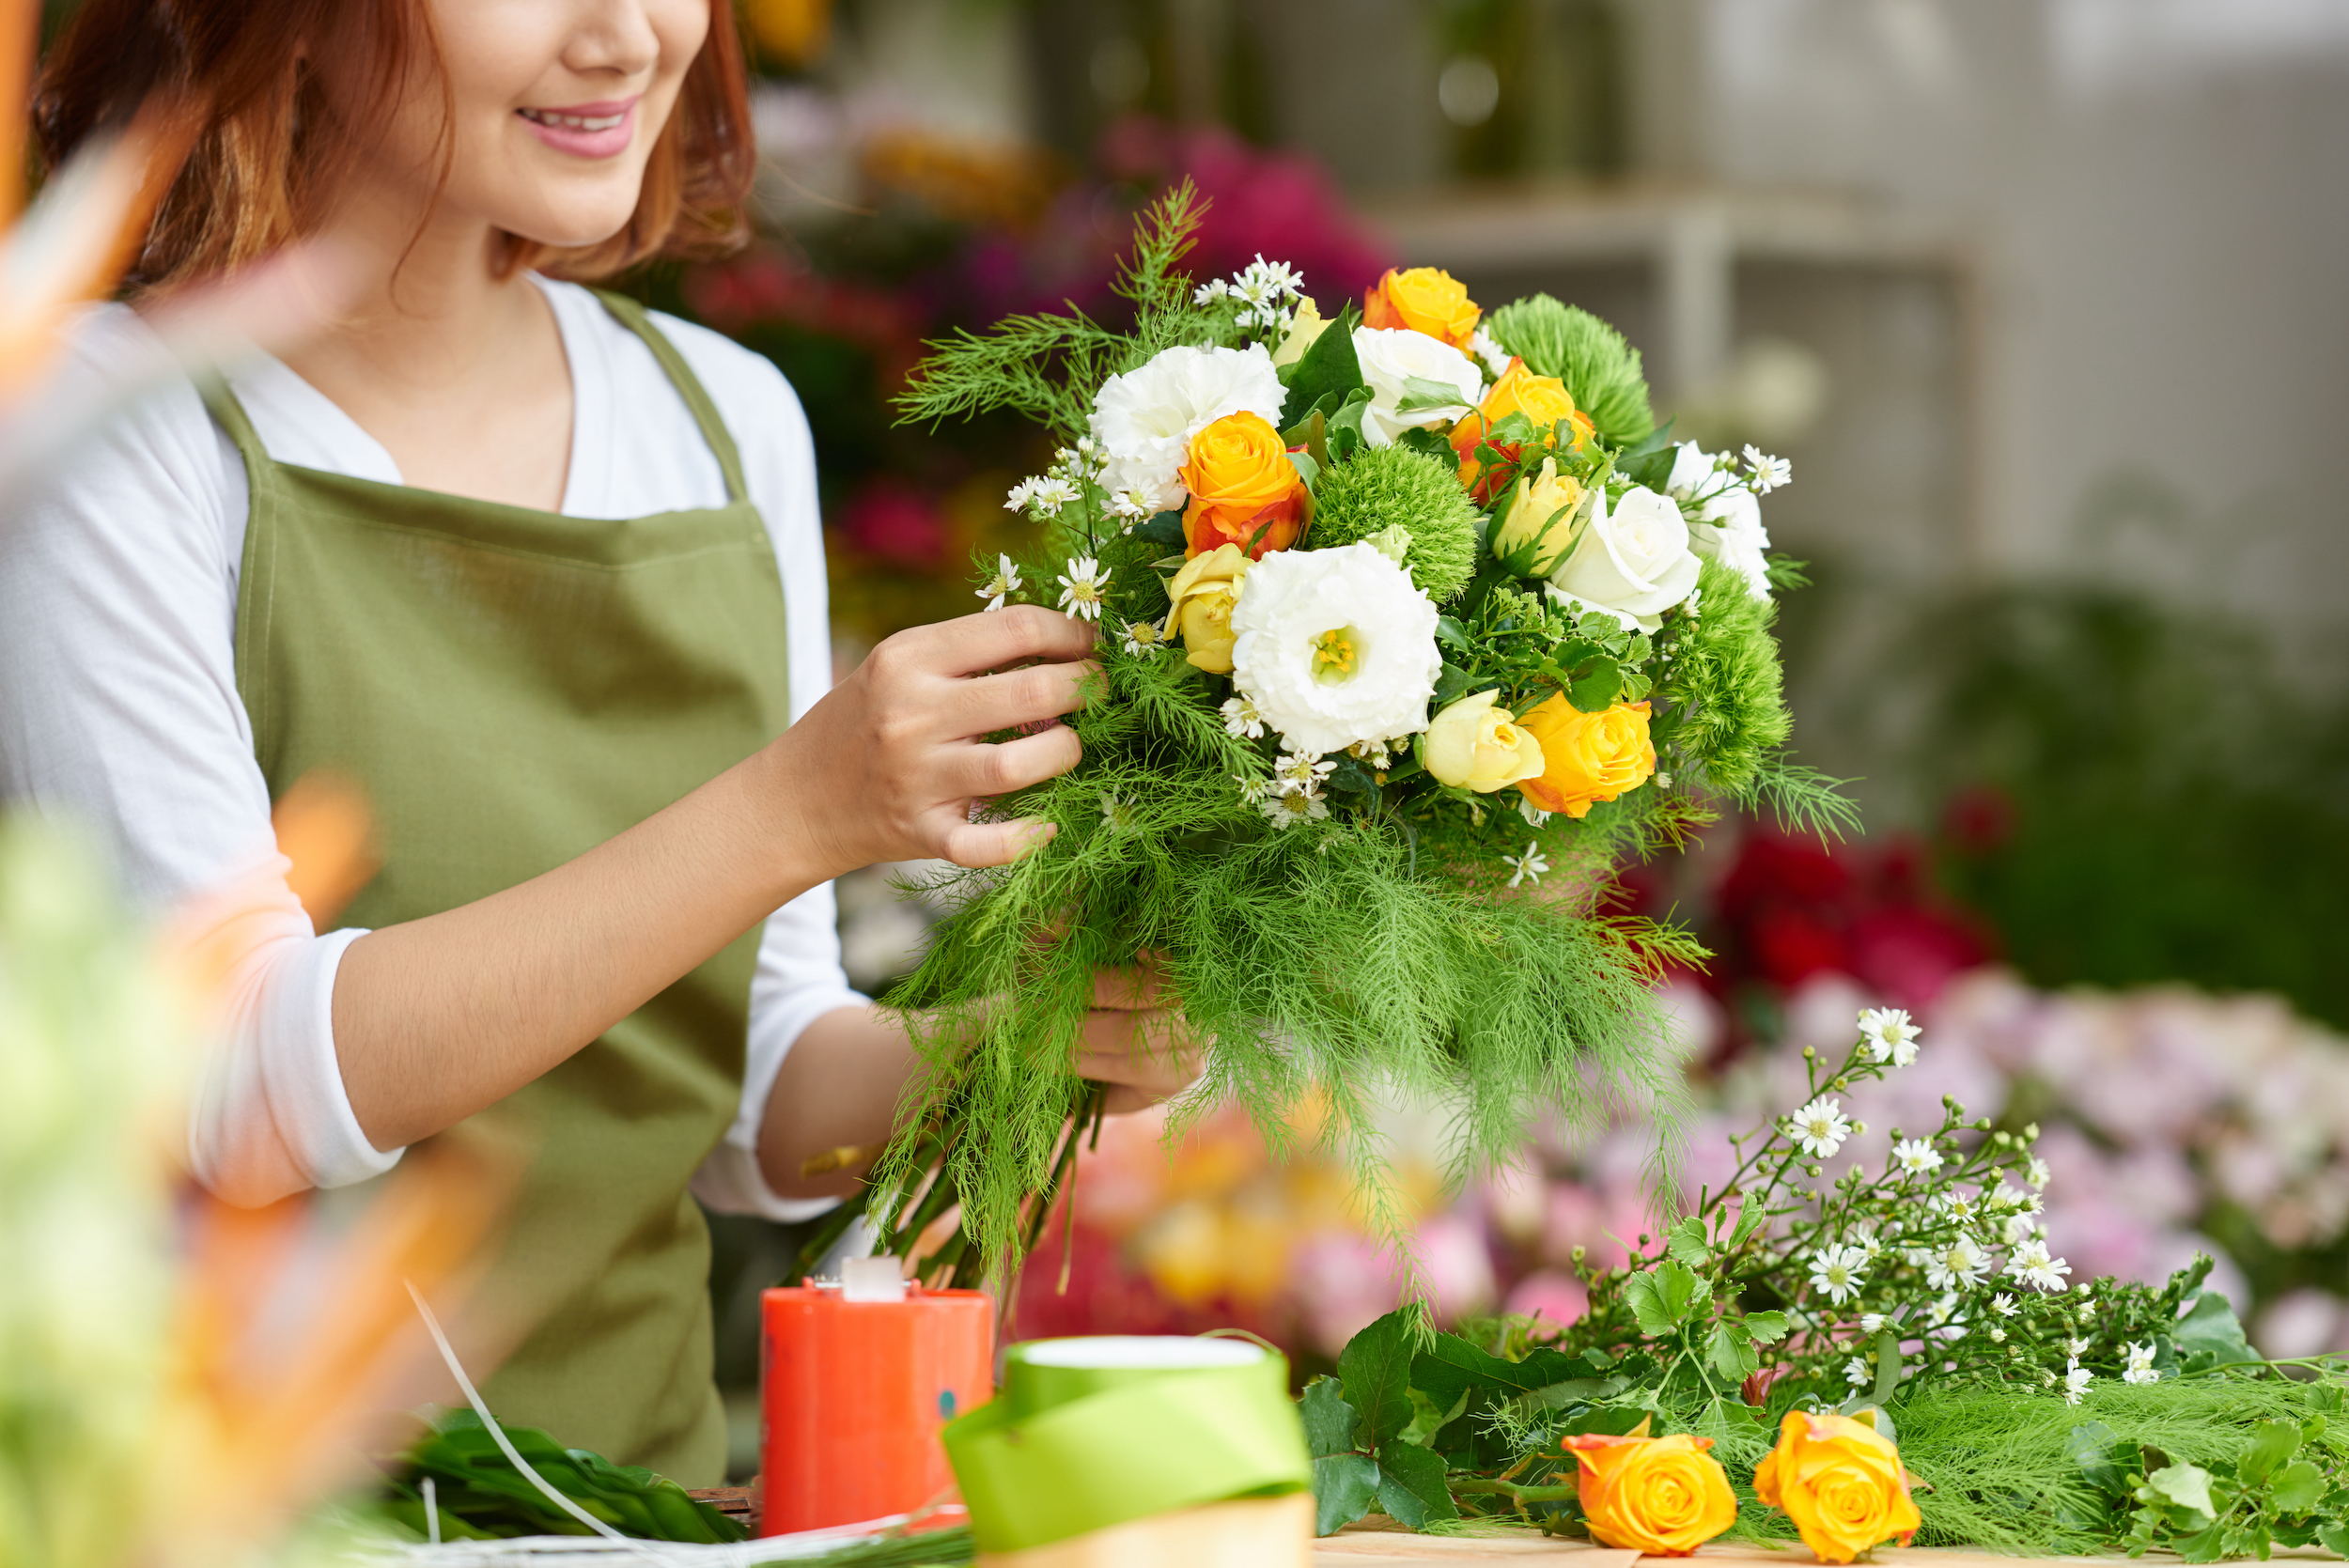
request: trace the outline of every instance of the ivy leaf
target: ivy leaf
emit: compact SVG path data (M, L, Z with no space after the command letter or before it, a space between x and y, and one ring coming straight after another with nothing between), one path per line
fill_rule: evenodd
M1437 430L1420 427L1403 430L1395 444L1451 464L1456 464L1456 456L1443 434Z
M1427 1522L1455 1519L1459 1516L1445 1482L1447 1465L1441 1456L1426 1449L1406 1444L1382 1445L1377 1457L1380 1479L1376 1493L1382 1510L1410 1529L1422 1529Z
M1765 1311L1748 1313L1743 1320L1744 1326L1755 1343L1765 1344L1774 1343L1783 1339L1790 1330L1790 1321L1783 1312Z
M1361 1413L1354 1447L1376 1450L1400 1432L1412 1419L1408 1391L1414 1347L1408 1309L1398 1309L1375 1321L1350 1340L1339 1357L1339 1373L1346 1401Z
M1749 1329L1742 1324L1723 1323L1715 1326L1706 1339L1707 1362L1729 1383L1735 1384L1759 1370L1759 1355Z
M1676 1221L1667 1231L1667 1250L1670 1256L1693 1267L1701 1267L1710 1261L1710 1250L1705 1238L1703 1221L1692 1215Z
M1314 1458L1313 1485L1316 1513L1315 1534L1329 1536L1366 1514L1377 1498L1382 1478L1378 1466L1368 1455L1348 1452Z
M2305 1459L2295 1459L2277 1475L2272 1491L2274 1505L2281 1513L2295 1514L2306 1514L2314 1508L2326 1493L2326 1479L2315 1466Z
M1324 1375L1313 1379L1299 1401L1299 1412L1306 1435L1310 1455L1317 1459L1351 1452L1361 1415L1344 1397L1342 1386L1337 1379Z
M2175 1327L2174 1339L2185 1371L2190 1374L2224 1363L2255 1359L2240 1323L2227 1297L2217 1291L2203 1290Z
M2237 1462L2236 1474L2247 1487L2257 1487L2298 1450L2302 1440L2300 1425L2295 1421L2271 1420L2258 1422L2254 1427L2250 1443Z
M2218 1511L2210 1493L2212 1476L2206 1469L2189 1464L2174 1463L2153 1473L2139 1490L2139 1501L2165 1502L2208 1521L2215 1519Z

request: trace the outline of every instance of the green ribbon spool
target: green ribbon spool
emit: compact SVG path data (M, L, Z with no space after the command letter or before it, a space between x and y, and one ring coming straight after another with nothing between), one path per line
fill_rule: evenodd
M1005 1385L994 1401L947 1424L941 1434L982 1552L1020 1551L1158 1514L1234 1498L1299 1492L1311 1484L1311 1464L1282 1356L1245 1342L1221 1339L1106 1337L1028 1342L1007 1351Z

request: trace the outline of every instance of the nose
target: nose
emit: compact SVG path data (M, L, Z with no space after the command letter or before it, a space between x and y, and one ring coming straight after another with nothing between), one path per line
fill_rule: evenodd
M581 0L573 27L561 54L564 66L579 73L631 78L650 71L660 59L660 37L651 21L646 0Z

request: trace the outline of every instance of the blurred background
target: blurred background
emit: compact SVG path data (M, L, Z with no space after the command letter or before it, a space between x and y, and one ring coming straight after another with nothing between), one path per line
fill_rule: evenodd
M2338 476L2349 428L2349 0L740 0L757 51L761 242L746 256L652 278L647 294L772 356L808 405L821 458L840 665L896 628L972 609L970 556L1011 538L1004 488L1042 465L1034 434L1008 425L897 430L886 404L926 336L1067 301L1107 312L1109 270L1138 204L1187 175L1214 201L1195 270L1223 273L1260 253L1296 264L1328 310L1392 264L1446 267L1488 305L1540 288L1609 317L1640 347L1677 434L1786 454L1796 481L1766 508L1775 546L1811 565L1782 620L1801 759L1853 781L1867 836L1827 846L1726 820L1696 853L1626 877L1625 905L1693 922L1720 956L1671 985L1691 1072L1708 1109L1689 1145L1695 1177L1724 1132L1782 1106L1800 1047L1841 1045L1854 1007L1881 1001L1922 1015L1928 1051L1909 1093L2050 1129L2054 1240L2087 1273L2160 1274L2206 1249L2276 1354L2349 1346L2349 502ZM1392 1262L1360 1239L1340 1175L1309 1157L1275 1162L1242 1121L1210 1121L1169 1151L1146 1119L1112 1126L1027 1275L1017 1331L1169 1330L1240 1321L1315 1362L1394 1298ZM1423 1212L1419 1251L1448 1312L1579 1311L1576 1249L1595 1264L1648 1225L1636 1182L1646 1131L1529 1149L1519 1167L1458 1193L1441 1188L1442 1126L1397 1119L1391 1131ZM841 888L850 971L878 989L916 962L930 916L878 870ZM790 1233L728 1219L716 1291L731 1383L755 1378L750 1301L792 1258Z

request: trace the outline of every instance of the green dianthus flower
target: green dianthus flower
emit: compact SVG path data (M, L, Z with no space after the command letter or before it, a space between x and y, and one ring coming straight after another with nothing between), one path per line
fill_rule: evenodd
M1361 450L1351 460L1322 470L1315 486L1315 508L1308 543L1315 548L1337 548L1399 525L1409 536L1405 561L1416 584L1439 604L1452 598L1467 585L1474 570L1476 507L1460 486L1452 465L1402 445Z

